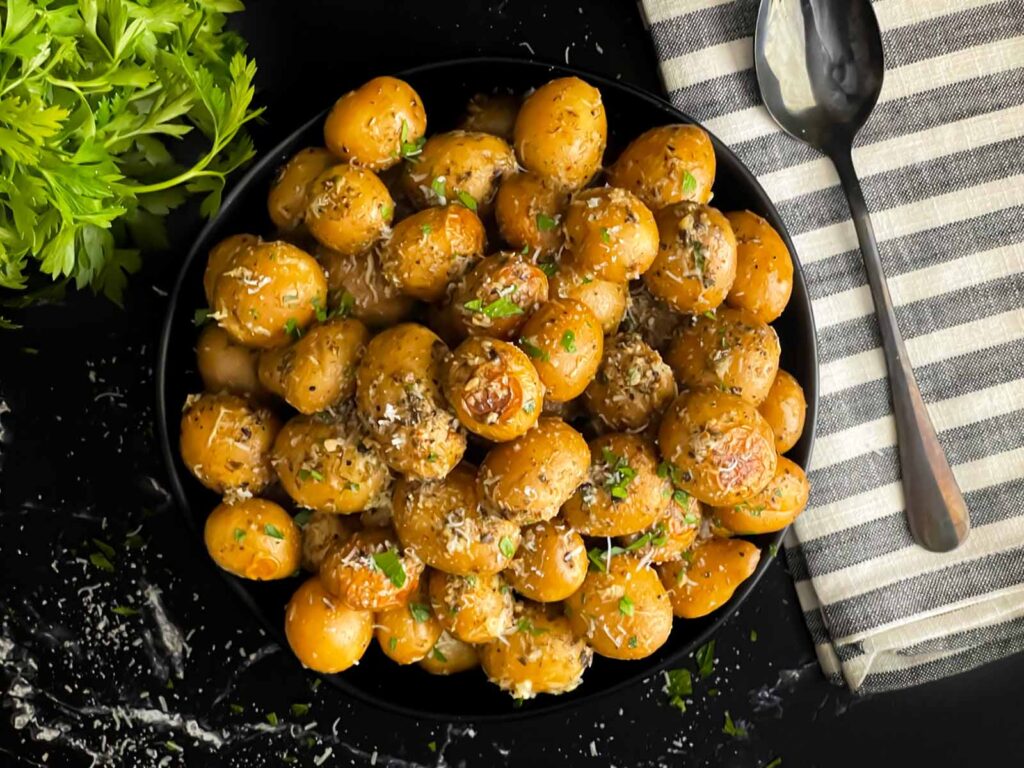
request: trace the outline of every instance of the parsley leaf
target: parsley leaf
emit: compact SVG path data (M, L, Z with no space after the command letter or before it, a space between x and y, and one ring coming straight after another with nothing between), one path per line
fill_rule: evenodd
M702 679L711 675L714 669L714 662L715 640L712 639L698 649L694 654L698 664L698 671Z
M564 332L561 338L561 344L564 350L571 353L577 352L575 341L575 333L571 329Z
M550 359L549 353L533 344L524 338L519 338L519 345L530 358L539 360L543 362L548 362Z
M475 213L477 212L477 201L473 196L466 192L461 190L456 190L456 196L459 202L465 207Z
M421 623L425 622L431 617L431 609L427 604L413 602L409 604L409 609L410 613L416 622Z
M557 226L557 220L554 218L543 213L538 213L536 216L536 224L539 231L549 231L553 229Z
M692 676L690 670L683 668L665 671L665 683L663 690L669 697L669 705L677 708L682 712L686 711L684 697L692 695Z
M385 574L394 587L399 588L404 586L407 576L397 551L392 548L383 552L373 554L372 559L374 566Z
M268 523L264 525L264 531L266 535L276 539L282 540L286 537L275 525Z
M399 156L412 162L418 162L420 158L416 157L421 153L426 140L423 135L412 141L408 140L409 128L407 121L403 118L400 133L399 152Z
M746 729L741 725L736 725L733 721L728 710L725 713L725 721L722 732L735 738L740 739L746 739L748 735Z
M697 181L693 174L688 171L683 171L682 188L682 193L687 196L693 194L697 188Z
M606 243L606 244L611 242L610 230L603 226L600 230L600 235L602 242Z
M549 632L549 628L537 627L526 617L519 619L516 625L516 630L519 632L524 632L536 637Z
M536 264L542 270L547 277L553 277L558 271L559 267L557 263L553 261L543 261Z
M511 558L515 555L516 548L512 541L507 537L502 537L499 542L499 548L502 554L507 558Z
M524 310L506 295L498 297L498 299L486 305L479 299L474 299L464 303L464 307L474 312L480 313L491 319L497 319L510 317L524 314Z
M625 500L628 496L628 486L635 478L637 474L636 470L630 467L626 458L618 456L608 448L603 448L603 459L608 471L608 475L605 484L612 498L616 500Z
M624 615L630 617L634 616L634 603L628 596L624 595L619 601L618 606L619 612Z

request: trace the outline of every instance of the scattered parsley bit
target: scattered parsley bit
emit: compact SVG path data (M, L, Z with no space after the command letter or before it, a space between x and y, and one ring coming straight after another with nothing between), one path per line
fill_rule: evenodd
M393 206L386 204L380 204L379 209L382 220L387 220L392 216L393 212Z
M706 318L712 320L716 320L716 315L714 310L708 310L701 314Z
M182 748L178 744L171 740L169 740L164 743L165 748L169 751L176 752L183 752Z
M456 196L459 202L465 207L475 213L477 212L477 202L475 198L467 192L460 190L456 191Z
M679 506L685 508L689 505L689 495L686 491L680 490L674 490L672 497L674 502Z
M657 547L663 546L667 541L667 533L664 524L658 523L653 530L649 531L638 538L624 548L625 552L632 552L642 548L649 543Z
M312 514L311 510L305 509L301 509L294 517L294 522L300 527L305 527L311 518Z
M506 295L502 295L496 300L484 306L481 299L474 299L464 303L465 308L474 312L478 312L492 319L497 319L515 316L524 314L524 310Z
M99 539L93 538L92 541L101 552L109 558L115 558L115 551L113 547L107 543Z
M549 231L555 228L557 224L556 219L543 213L538 213L536 216L536 224L539 231Z
M284 327L287 334L296 339L302 338L302 329L299 327L295 318L289 318L286 322Z
M235 528L233 532L233 537L235 542L239 543L245 539L246 535L246 531L240 528Z
M425 236L431 234L432 228L430 224L425 223L421 225L421 233Z
M751 642L757 642L758 636L758 632L754 629L752 629L749 634L749 638Z
M550 278L557 274L559 267L557 263L552 261L537 262L537 266L544 272L546 276Z
M584 285L592 283L594 279L592 275L586 275L588 276L584 276L581 282Z
M306 716L310 710L310 705L303 703L291 703L290 709L293 716L298 717Z
M329 312L319 297L313 297L311 303L314 310L317 321L322 323L327 321L329 317Z
M134 616L139 614L139 610L131 607L118 605L111 608L112 612L118 615L126 617Z
M421 623L425 622L430 618L431 610L427 604L419 603L409 603L409 612L417 623Z
M768 550L769 556L773 558L777 556L778 550L778 546L773 543L768 545Z
M324 475L320 471L313 469L303 468L298 471L298 476L301 481L306 481L313 480L321 483L324 479Z
M694 256L695 267L702 276L704 274L706 262L702 244L699 242L694 241L692 244L692 248Z
M409 127L407 121L403 119L400 133L399 152L399 156L411 162L419 162L417 156L421 153L426 140L424 135L411 142L408 139Z
M375 567L384 573L391 583L397 588L403 587L406 581L407 576L398 554L393 548L389 550L372 555L372 561Z
M436 741L431 741L427 743L427 747L429 751L433 753L437 751L437 746Z
M389 638L388 644L391 651L395 651L397 647L397 637L393 636Z
M268 523L264 525L264 530L265 534L273 538L282 540L286 537L275 525Z
M715 640L713 639L701 646L696 652L695 656L698 666L698 671L702 679L706 678L711 675L714 669L714 662Z
M600 230L600 235L603 242L607 244L611 242L611 238L609 229L603 226Z
M616 555L623 554L630 550L615 545L608 547L595 547L587 551L588 558L594 569L599 572L606 572L609 559Z
M348 481L344 483L343 488L346 491L350 491L354 492L359 491L360 485L358 482Z
M682 188L682 193L685 195L689 195L695 192L697 188L697 181L693 174L688 171L683 171Z
M764 768L779 768L782 764L782 757L777 757L764 766Z
M531 399L523 404L522 409L524 413L531 414L535 411L536 407L535 401Z
M525 255L529 254L530 252L530 248L529 244L524 244L524 245L520 251L520 254Z
M636 470L630 467L626 458L618 456L608 448L603 448L603 460L609 471L609 476L604 483L613 499L622 500L628 497L628 486L635 478L637 474Z
M633 649L637 648L638 644L638 639L636 635L633 635L629 637L627 644L629 648Z
M568 352L573 353L577 351L574 332L571 329L564 332L561 338L561 346Z
M431 463L433 463L437 461L438 457L436 453L432 452L430 452L427 457L427 461Z
M95 552L90 555L89 559L92 565L104 571L110 572L114 572L114 567L108 558L102 552Z
M434 179L431 185L431 189L437 198L440 205L447 205L446 179L443 175Z
M443 654L436 645L431 652L432 657L436 660L444 663L448 661L447 657Z
M725 734L738 739L746 739L748 734L745 728L741 726L737 726L733 721L728 710L725 713L725 722L722 731Z
M193 316L193 323L195 327L200 327L207 323L214 312L208 308L202 308L196 310Z
M266 715L266 719L269 724L276 727L279 723L279 718L275 712L271 712Z
M519 345L530 358L540 360L547 363L550 359L549 353L544 350L531 343L525 338L519 338Z
M628 596L624 595L619 601L618 606L619 612L624 615L630 617L634 616L634 603Z
M528 619L526 617L519 619L516 625L516 630L519 632L525 632L535 637L546 633L549 631L547 628L537 627Z
M499 548L502 554L507 558L511 558L515 555L516 548L512 541L507 537L502 537L499 542Z
M678 709L682 712L686 711L684 697L692 695L692 676L690 670L683 668L665 671L665 685L662 690L669 696L669 705Z
M244 712L244 708L242 705L235 703L231 703L229 706L230 711L234 714L240 714Z
M350 315L356 303L356 300L353 294L346 290L343 293L340 299L338 307L335 314L340 317L346 317Z

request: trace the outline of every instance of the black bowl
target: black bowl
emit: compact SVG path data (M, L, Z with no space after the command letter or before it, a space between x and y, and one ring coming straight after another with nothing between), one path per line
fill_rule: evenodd
M784 532L751 538L763 551L756 573L738 589L728 604L707 618L676 622L670 640L655 655L640 661L626 662L597 658L578 689L561 697L542 696L514 708L512 698L473 671L450 677L432 677L415 666L403 669L387 660L373 642L360 665L327 680L358 700L415 717L454 720L525 717L579 704L586 699L610 694L672 665L676 665L707 639L752 592L772 559L769 552L779 546ZM157 408L162 446L175 498L188 525L200 535L205 517L219 500L190 476L177 451L180 410L187 395L202 388L195 366L193 314L205 304L201 280L208 251L219 239L238 232L272 233L266 210L266 195L276 169L299 148L322 144L322 112L302 126L254 165L225 198L218 216L203 229L186 259L171 296L159 352L157 384ZM614 158L626 144L646 129L663 124L695 121L655 96L623 84L564 67L519 60L487 58L451 61L420 67L398 74L413 85L425 101L432 131L452 129L471 94L502 88L522 92L555 77L573 74L582 77L601 89L610 127L608 157ZM818 361L811 305L800 265L796 264L792 301L775 325L782 341L782 366L800 381L808 400L807 423L801 440L788 455L806 469L811 451L817 402ZM778 214L758 182L725 145L713 137L718 164L714 203L721 210L749 209L766 218L781 234L793 255L795 251ZM283 608L299 581L255 583L220 572L245 604L283 646Z

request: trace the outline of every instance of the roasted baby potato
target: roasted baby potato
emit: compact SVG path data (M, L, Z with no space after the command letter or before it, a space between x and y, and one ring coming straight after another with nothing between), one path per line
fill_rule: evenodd
M473 337L463 342L455 351L448 366L445 393L460 422L470 431L494 442L506 442L526 433L538 421L544 397L544 387L535 368L525 353L510 343L484 337Z
M495 212L500 234L507 243L517 250L525 249L528 254L551 255L559 250L563 242L562 223L565 210L569 200L569 193L550 180L528 172L508 175L502 182L497 194Z
M659 212L656 217L660 235L659 252L651 267L644 275L645 284L650 292L680 312L697 315L715 309L722 303L733 284L736 273L736 241L727 219L717 209L693 203L678 203Z
M346 541L336 543L329 548L319 570L320 578L326 590L352 609L379 611L406 604L417 586L424 567L422 561L412 552L403 550L393 530L386 528L368 528L355 533Z
M453 575L434 570L430 575L429 586L430 603L434 614L445 630L462 641L475 644L485 643L500 637L512 626L513 601L511 591L498 574L481 574Z
M676 311L650 293L642 282L638 281L630 286L629 306L622 324L622 331L639 334L643 341L663 355L678 328L685 322L689 322L691 318Z
M286 346L262 351L259 361L259 379L266 389L280 396L290 405L303 414L311 414L325 410L351 398L355 390L355 372L369 338L369 333L363 323L355 319L335 318L312 327L300 338Z
M564 229L568 264L579 272L615 282L624 282L637 278L650 267L658 253L659 243L658 229L654 216L639 198L626 190L614 187L599 187L580 191L574 195L566 211Z
M706 203L710 200L716 172L716 161L713 144L705 131L695 125L669 125L651 129L632 141L608 170L609 184L630 190L655 212L672 204L685 201Z
M446 632L442 632L430 653L419 662L419 666L430 674L445 676L455 674L475 668L479 663L479 657L476 647L455 638Z
M676 386L671 370L658 353L634 334L619 334L606 340L603 359L594 378L584 391L584 402L588 411L612 429L635 431L643 429L656 420L676 394Z
M229 268L217 277L213 291L213 318L239 343L253 347L268 348L284 344L296 333L303 331L316 317L317 307L326 306L327 283L323 269L313 257L293 245L280 241L263 243L236 251Z
M616 659L638 659L651 655L667 641L672 628L672 606L667 593L654 569L629 556L618 555L602 561L604 570L591 570L580 589L565 601L565 612L575 634L586 639L597 654Z
M521 164L526 169L567 189L578 189L586 185L600 169L607 140L607 119L600 91L577 77L566 77L553 80L539 87L524 100L516 120L514 131L515 150Z
M607 335L614 334L626 313L629 299L629 289L627 284L598 279L574 269L562 266L549 281L551 297L574 299L588 306L600 323L603 331Z
M470 132L477 132L495 135L510 143L513 139L513 131L521 100L512 94L480 94L473 95L468 104L465 115L458 126L459 129Z
M674 372L680 389L716 388L736 394L756 406L766 398L778 370L781 348L775 330L744 310L721 307L713 314L696 316L691 323L682 325L665 353L665 360Z
M647 528L634 534L618 537L617 543L642 561L657 564L678 559L694 544L701 529L703 507L695 498L681 490L675 490L663 517ZM666 466L662 465L658 470L668 475Z
M291 157L280 170L270 190L268 197L268 213L273 224L281 231L287 233L294 232L303 224L307 209L310 188L315 180L324 172L338 163L338 159L327 149L319 147L307 147Z
M319 511L307 512L307 518L301 526L302 534L302 566L304 570L317 573L328 550L333 544L346 542L357 529L351 518L337 514ZM297 515L296 522L301 518Z
M765 399L759 406L759 411L771 427L775 437L775 446L778 453L785 453L797 443L803 431L807 406L802 387L792 375L780 369L777 373Z
M566 402L582 394L593 377L602 359L604 339L599 321L585 304L572 299L555 299L542 305L530 318L521 330L520 345L529 356L545 387L547 400L554 402Z
M260 382L257 374L259 351L238 343L224 330L216 325L210 324L203 328L197 343L197 366L205 388L208 392L226 392L259 400L268 396Z
M585 536L621 536L641 531L662 518L671 500L672 488L666 473L659 473L658 459L653 446L640 436L622 433L611 433L592 440L590 444L591 462L589 478L564 505L562 512L566 522Z
M404 191L414 206L420 208L436 205L460 204L482 215L489 211L502 178L516 170L515 155L506 141L492 134L457 130L432 136L423 147L417 163L409 163L405 169L402 182Z
M364 251L387 234L394 215L394 203L386 186L372 171L351 164L339 164L329 168L314 180L310 188L305 220L309 232L323 246L347 255L353 255Z
M737 245L737 260L736 277L725 301L731 306L745 309L762 322L771 323L780 316L788 303L792 292L794 267L791 256L782 238L766 220L748 210L725 214L735 234Z
M403 157L411 157L418 154L427 125L427 117L420 97L408 83L396 78L384 76L371 79L360 87L343 95L333 106L324 125L325 143L335 155L343 161L375 170L382 170L400 162Z
M520 602L516 608L514 630L480 648L480 661L489 680L518 699L530 699L539 693L560 694L574 690L582 681L582 675L592 662L593 652L584 641L575 636L568 620L553 607Z
M405 295L387 279L382 269L379 252L376 248L357 255L344 255L319 245L316 256L327 272L328 296L328 305L332 311L358 319L371 328L378 329L397 324L408 317L415 307L415 299Z
M253 405L241 397L225 393L205 394L189 396L181 419L180 448L182 459L192 474L206 487L220 493L258 494L270 483L273 473L270 460L270 450L280 426L279 422L269 409Z
M659 430L659 445L663 458L674 467L674 479L678 486L706 504L717 506L737 504L757 493L767 485L775 473L777 460L771 428L753 405L736 395L715 390L699 390L680 395L666 411Z
M443 341L427 328L407 322L384 331L371 339L357 372L356 405L372 434L381 444L387 463L397 472L419 478L443 478L461 459L466 447L465 436L456 417L448 410L441 391L443 368L450 353Z
M367 437L364 427L354 418L332 418L320 416L299 416L290 420L279 432L273 446L273 466L286 492L300 507L336 514L351 514L386 503L390 477L379 450Z
M247 252L262 242L258 236L247 234L237 234L226 238L213 247L209 253L203 279L205 296L208 303L212 308L214 302L214 290L218 277L229 269L236 255Z
M784 457L779 457L774 477L760 492L740 503L726 507L716 507L713 512L717 521L733 533L740 535L753 535L781 530L790 524L805 509L809 495L809 485L804 471L795 463Z
M476 469L467 463L454 468L444 479L419 482L401 478L395 483L392 506L393 524L404 547L435 569L456 575L497 573L508 567L520 542L519 526L497 515L481 509Z
M285 614L285 632L290 648L305 667L324 674L332 674L344 671L359 661L372 639L374 619L373 612L350 609L327 592L317 576L313 576L297 589L287 606Z
M480 494L486 506L520 525L529 524L552 518L586 478L590 463L590 452L582 436L558 418L542 417L534 427L520 437L492 448L482 462L479 473Z
M693 556L657 566L661 582L668 591L674 615L683 618L693 619L707 615L728 602L740 584L754 573L760 558L760 551L753 543L740 539L710 538L696 546L692 551Z
M233 575L253 580L270 580L290 577L298 571L301 559L302 533L290 515L276 503L257 498L241 499L233 504L223 503L216 507L205 520L204 539L207 550L216 564Z
M375 636L383 652L394 661L403 665L415 663L425 658L432 650L442 634L443 628L431 609L422 578L416 590L411 594L407 604L378 612L375 617Z
M448 205L426 209L404 219L396 225L389 240L380 251L381 262L386 278L406 295L427 301L436 301L443 297L450 282L464 273L484 253L485 233L482 223L473 211L460 205Z
M520 595L539 602L556 602L564 599L577 590L584 580L588 566L586 547L581 535L560 520L556 519L537 523L522 529L522 541L514 559L504 574L506 580Z
M471 335L487 336L508 341L514 339L525 321L548 296L548 281L544 272L521 255L509 252L500 252L483 259L457 284L452 295L449 309L456 332L462 336Z

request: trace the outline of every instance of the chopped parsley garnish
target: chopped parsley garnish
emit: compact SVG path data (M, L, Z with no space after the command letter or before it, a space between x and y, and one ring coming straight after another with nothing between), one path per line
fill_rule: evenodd
M427 743L427 749L433 753L437 751L437 745L436 741L431 741Z
M692 247L696 269L703 275L705 268L706 261L702 244L696 241L692 243Z
M638 639L636 635L633 635L628 638L627 644L629 648L634 649L638 647Z
M538 347L530 342L525 338L519 338L519 345L530 358L540 360L547 363L550 359L548 352Z
M420 154L425 143L426 139L422 136L411 142L408 140L409 128L407 121L403 119L400 133L399 150L399 156L412 162L420 162L416 156Z
M337 316L342 317L347 317L351 312L355 305L356 301L354 295L345 290L342 295L336 313Z
M436 645L432 650L431 654L434 659L441 662L446 662L449 660L447 658Z
M112 572L114 571L114 567L108 558L102 552L94 552L89 557L90 562L96 567L103 571Z
M571 329L564 332L561 338L561 346L568 352L573 353L577 351L575 340L575 333Z
M317 321L322 323L327 321L330 313L319 297L313 297L311 303L314 310Z
M662 690L669 696L669 705L678 709L682 712L686 711L684 697L692 695L692 676L690 670L684 668L665 671L665 685Z
M537 627L528 619L526 617L519 619L516 625L516 630L519 632L525 632L535 637L549 632L549 629L541 627Z
M372 561L375 567L384 573L391 583L397 588L403 587L406 581L407 576L398 554L396 550L390 549L380 553L376 553L372 555Z
M688 171L683 171L682 188L682 193L685 195L689 195L695 192L697 188L697 181L693 174Z
M430 452L427 457L427 461L431 463L433 463L437 461L438 457L436 453L432 452Z
M118 605L111 609L115 614L126 617L134 616L139 614L139 610L131 607Z
M324 475L320 471L313 469L303 468L299 470L298 476L301 481L306 481L313 480L321 483L324 479Z
M618 606L619 612L624 615L630 617L634 616L634 603L628 596L624 595L619 601Z
M782 764L782 757L777 757L764 766L764 768L779 768Z
M164 743L165 747L168 751L177 752L183 752L182 748L175 742L171 740L169 740Z
M298 340L302 335L302 330L299 326L295 318L289 318L286 322L284 328L287 334Z
M675 490L672 497L674 502L679 506L685 508L689 505L689 495L686 491L680 490Z
M350 491L354 492L359 491L360 487L359 483L351 481L344 482L343 489L346 491Z
M772 542L768 547L769 556L773 558L777 555L778 551L778 546Z
M637 474L636 470L630 467L626 458L618 456L608 448L603 448L603 460L609 472L605 485L613 499L622 500L628 497L628 486L635 478Z
M746 739L748 735L746 730L743 726L737 725L734 723L728 711L725 711L725 722L722 731L725 734L738 739Z
M477 201L472 195L462 190L456 190L456 196L459 202L465 207L475 213L477 212Z
M543 213L538 213L536 216L536 224L539 231L549 231L555 228L557 225L556 219Z
M507 558L511 558L515 555L516 548L511 539L507 537L502 537L499 542L499 548L502 554Z
M233 532L233 537L235 542L238 543L242 542L246 536L246 531L240 528L235 528Z
M196 310L193 316L193 323L197 328L207 323L213 313L212 309L206 308L202 308Z
M553 261L543 261L536 264L545 274L549 278L557 274L559 268L557 263Z
M608 547L595 547L588 550L588 558L595 571L602 572L607 572L608 563L613 556L623 554L630 550L615 545Z
M626 552L633 552L643 547L649 543L656 547L663 546L667 541L667 534L664 524L658 523L653 530L649 531L638 538L624 548Z
M293 716L298 717L306 716L310 710L310 705L303 703L291 703L290 709Z
M536 410L536 405L535 401L531 399L523 404L522 409L524 413L531 414Z
M702 679L711 675L714 669L714 662L715 640L713 639L701 646L696 652L695 656L698 666L698 671Z
M268 523L264 525L264 530L265 534L273 538L282 540L286 537L275 525Z
M303 509L296 513L293 519L296 524L301 527L305 527L311 518L312 512L307 509Z
M113 558L115 555L115 551L113 547L107 543L99 539L93 538L92 541L101 552L109 558Z
M228 705L230 710L233 714L240 714L244 712L244 707L241 705L236 703L232 703Z
M379 207L379 211L382 219L385 220L389 219L393 213L393 206L386 204L381 204Z
M758 637L758 633L755 629L751 629L753 630L750 630L749 638L751 642L757 642Z
M498 299L486 305L484 305L481 299L477 298L464 303L464 307L469 310L480 313L491 319L497 319L515 316L523 314L524 310L517 304L509 298L509 294L514 292L516 286L511 286L512 290L505 295L501 295Z
M440 205L447 205L446 179L443 175L434 179L431 185L431 189L437 198Z
M409 609L410 613L416 622L422 623L428 620L431 614L431 610L428 605L421 603L409 603Z
M432 228L430 224L421 224L421 233L425 236L431 234Z
M708 310L702 313L705 318L712 320L716 320L716 315L714 310Z
M391 651L395 651L397 647L397 637L393 636L389 638L388 644Z
M600 228L600 234L601 238L604 243L611 243L611 238L609 229L605 227Z
M266 719L269 724L276 727L279 723L279 718L275 712L271 712L266 715Z

